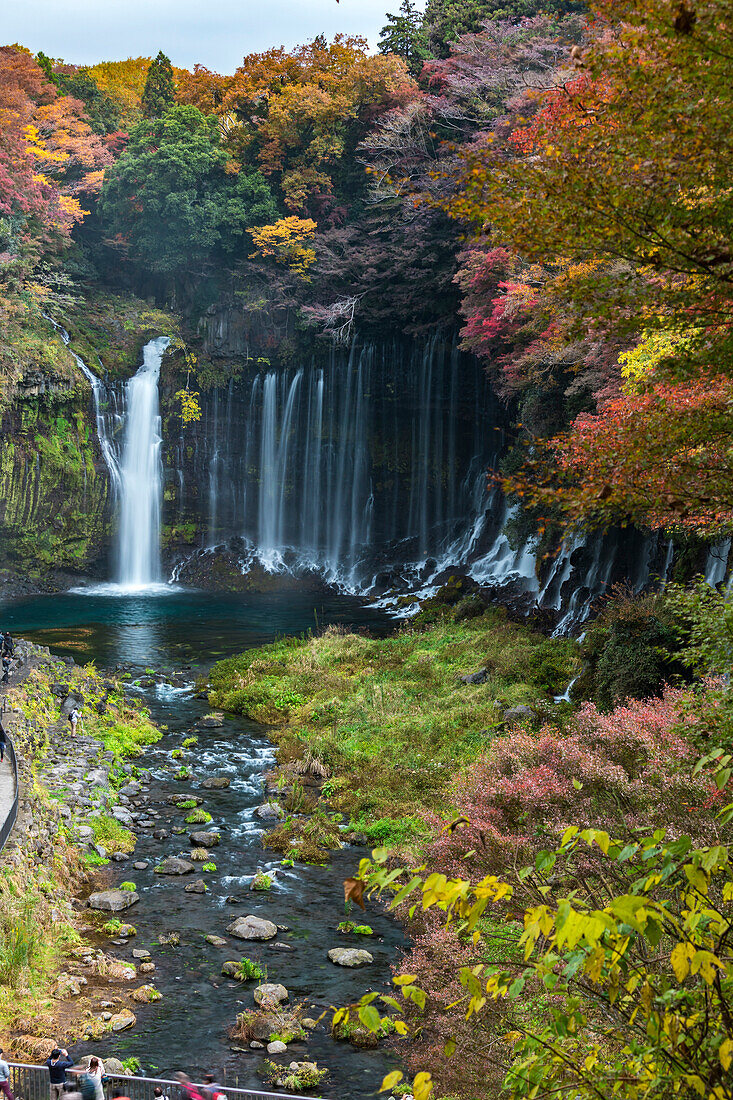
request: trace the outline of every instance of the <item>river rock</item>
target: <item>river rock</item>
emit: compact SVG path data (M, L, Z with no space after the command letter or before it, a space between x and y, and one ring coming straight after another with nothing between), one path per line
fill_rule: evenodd
M205 716L197 722L197 726L201 728L218 728L224 725L224 715L220 713L216 712Z
M329 950L328 955L329 960L336 964L343 967L356 968L370 964L374 961L373 957L370 952L363 949L335 947Z
M207 892L207 885L202 878L186 884L184 891L190 893L203 894Z
M219 936L215 934L210 934L205 937L205 941L211 945L217 947L223 947L227 945L227 940L223 937Z
M256 808L255 815L263 820L283 820L285 816L284 812L277 802L266 802Z
M148 950L140 948L136 948L132 950L132 955L134 959L143 960L148 960L152 957Z
M277 983L263 983L254 989L254 998L256 1003L265 1008L274 1008L289 999L289 995L288 991L284 985Z
M132 1071L125 1068L120 1060L114 1057L104 1057L104 1063L106 1072L110 1075L121 1076L132 1076Z
M97 910L109 912L120 912L130 907L139 901L139 894L135 891L123 891L116 888L91 894L88 900L90 908Z
M145 870L149 865L147 861L136 861L133 865L134 868L138 870Z
M135 1015L128 1009L123 1009L118 1013L113 1015L110 1021L110 1027L113 1032L119 1032L135 1025L136 1021Z
M288 1051L286 1044L278 1040L267 1043L267 1052L270 1054L282 1054Z
M277 926L271 921L251 915L237 917L225 930L231 935L242 940L262 941L272 939L277 935Z
M182 875L191 873L195 871L194 864L185 859L174 856L169 856L162 861L162 863L155 868L155 873L163 875Z
M143 974L147 973L151 973L155 972L156 968L155 964L151 961L145 961L140 964L138 968L139 973Z
M228 788L230 785L230 781L229 777L223 776L214 776L204 780L201 785L203 789L211 790Z
M275 950L283 952L291 952L296 950L295 946L282 942L278 941L272 944L268 944L269 950Z
M252 1040L249 1045L250 1049L258 1049L260 1050L265 1048L263 1043L256 1040Z
M174 794L167 797L166 801L171 805L177 806L182 802L193 802L197 807L203 803L203 798L194 795L184 794Z
M475 673L462 675L459 678L461 683L465 685L479 685L485 683L489 676L489 672L487 668L483 667Z
M218 832L195 831L190 834L190 842L198 847L208 848L219 844L221 838Z
M239 964L234 961L225 961L222 966L221 975L230 978L238 978L238 970Z
M537 718L535 712L529 707L525 705L519 704L504 711L503 716L504 722L511 723L533 721Z

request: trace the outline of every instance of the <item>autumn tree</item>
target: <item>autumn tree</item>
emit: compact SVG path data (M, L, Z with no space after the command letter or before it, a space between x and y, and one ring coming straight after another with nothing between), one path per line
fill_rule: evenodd
M452 45L464 35L480 32L485 22L494 20L517 23L526 18L531 18L540 14L560 16L585 10L586 4L573 0L428 0L424 15L424 26L428 46L435 57L444 58L448 56Z
M175 103L175 87L172 68L170 60L161 50L155 59L150 63L141 97L141 108L143 115L147 118L159 118Z
M40 51L37 56L38 62L50 81L64 94L81 101L90 125L94 132L102 135L112 133L119 129L121 117L121 103L114 97L103 91L87 67L79 67L52 60Z
M4 276L30 271L41 253L58 249L68 242L71 228L86 215L81 202L98 191L104 169L111 159L108 151L89 125L81 102L68 96L61 96L29 52L15 47L3 47L0 51L0 201L0 265Z
M246 57L226 93L220 114L234 117L236 125L229 130L227 142L237 160L256 158L265 174L277 180L287 207L298 214L317 215L346 182L344 175L350 155L375 115L415 93L403 59L392 56L369 56L365 40L338 35L329 43L321 37L290 52L279 49ZM351 177L342 192L353 193L357 180Z
M173 273L204 262L211 257L233 258L247 247L246 229L272 221L277 211L269 188L260 173L234 167L222 142L217 120L190 106L176 105L161 118L144 121L133 130L127 148L106 175L100 204L103 222L110 237L137 262L156 272Z

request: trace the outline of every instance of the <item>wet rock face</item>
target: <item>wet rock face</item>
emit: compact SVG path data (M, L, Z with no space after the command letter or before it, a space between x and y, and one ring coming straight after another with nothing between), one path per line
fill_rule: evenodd
M130 907L139 901L139 894L134 891L124 891L116 889L93 893L88 899L90 908L101 911L112 912L120 912Z
M275 938L277 934L277 926L271 921L251 915L247 915L237 918L227 926L226 931L231 935L241 940L263 941Z

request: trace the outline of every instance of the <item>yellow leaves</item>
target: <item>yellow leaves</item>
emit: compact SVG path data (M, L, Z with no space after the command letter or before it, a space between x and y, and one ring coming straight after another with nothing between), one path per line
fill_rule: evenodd
M733 1062L733 1039L728 1038L719 1046L718 1054L721 1065L724 1071L729 1071Z
M315 220L289 216L269 225L251 229L249 232L260 255L287 266L297 274L305 277L308 268L312 265L316 258L315 250L308 245L313 239L317 227Z
M603 947L597 946L589 953L584 965L584 971L587 977L596 984L600 981L604 963L606 958L606 952Z
M412 1084L412 1093L415 1100L429 1100L433 1090L433 1084L431 1074L427 1072L421 1072L416 1075Z
M681 943L677 944L671 953L670 959L673 970L678 981L681 982L689 975L691 961L695 953L695 948L691 943Z
M697 950L691 959L690 968L693 975L700 973L707 985L712 985L715 980L716 975L716 971L726 972L727 966L716 955L709 951L703 950Z
M686 334L679 330L664 329L660 330L649 330L645 329L636 347L618 356L621 372L627 383L626 389L630 392L637 392L643 383L651 377L659 364L666 359L673 359L690 346L693 332Z
M397 1070L391 1072L384 1077L380 1087L379 1092L391 1091L395 1086L401 1082L403 1078L403 1073Z
M64 195L59 195L59 205L69 221L76 222L82 221L85 216L89 214L89 211L83 209L77 199L72 196Z
M181 420L184 425L201 419L201 409L198 399L200 395L198 391L193 391L185 390L180 390L175 394L174 399L180 402L181 407L180 416Z

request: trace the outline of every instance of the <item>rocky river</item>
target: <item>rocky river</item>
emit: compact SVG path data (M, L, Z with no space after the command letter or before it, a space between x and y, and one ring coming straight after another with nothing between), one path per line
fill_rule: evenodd
M267 983L285 986L288 1006L301 1005L303 1018L315 1021L330 1008L356 1000L369 989L386 989L404 937L398 924L372 905L365 918L375 933L370 937L339 933L337 926L344 918L343 879L352 874L365 850L346 843L325 866L286 863L262 846L262 835L274 823L262 806L268 801L265 776L275 762L275 749L264 728L238 717L207 718L210 708L197 688L213 660L288 633L335 621L384 632L387 622L355 601L335 598L314 608L309 596L220 598L173 590L156 597L72 594L19 601L2 607L3 624L79 663L90 661L129 674L129 693L140 696L165 735L134 762L139 771L122 790L114 814L138 836L134 853L102 869L96 891L134 882L136 901L117 916L135 925L138 934L103 944L119 959L138 965L140 975L161 993L160 1000L135 1006L136 1025L98 1042L79 1045L74 1052L139 1058L144 1073L164 1077L181 1068L195 1076L212 1070L232 1086L262 1088L261 1070L267 1056L286 1067L291 1061L311 1060L330 1071L318 1092L328 1096L373 1094L396 1057L385 1049L363 1050L331 1038L328 1015L284 1050L268 1056L264 1043L229 1038L238 1012L254 1007L255 981L243 983L221 972L245 955L261 965ZM209 836L193 838L177 801L196 800L212 819L197 828ZM366 949L372 961L360 967L340 966L328 956L335 948ZM251 941L233 936L248 915L266 922L267 939ZM253 877L264 871L272 881L269 890L252 890ZM191 860L192 850L207 845L207 862ZM189 780L175 778L182 764L191 771ZM182 750L183 740L196 736L198 743ZM170 757L179 748L183 758Z

